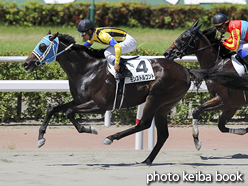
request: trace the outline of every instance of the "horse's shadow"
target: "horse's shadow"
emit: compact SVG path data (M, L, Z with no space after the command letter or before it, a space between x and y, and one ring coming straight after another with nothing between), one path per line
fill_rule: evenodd
M144 166L148 166L145 164L139 163L135 162L137 163L115 163L111 164L113 163L106 164L108 163L102 164L97 163L81 164L59 164L47 165L50 166L78 166L83 165L95 167L106 167L104 168L113 167L125 167ZM154 163L150 166L161 166L178 165L182 165L197 166L201 167L199 166L248 166L248 164L240 163L241 164L235 163L236 164L230 163L213 163L209 162L203 163L202 162L198 163L180 163L177 162L173 163ZM222 160L229 159L248 159L248 155L239 153L239 154L230 155L221 157L217 157L211 156L210 157L200 156L201 160L205 160L203 161L209 160L213 160L224 159Z
M238 154L230 155L222 157L211 157L213 156L209 157L200 156L201 159L204 160L219 159L248 159L248 155L246 154L239 154L241 153Z

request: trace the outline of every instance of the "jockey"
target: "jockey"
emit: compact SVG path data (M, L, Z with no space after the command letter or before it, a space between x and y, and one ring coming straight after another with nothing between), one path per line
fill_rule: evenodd
M126 67L124 70L120 68L119 64L121 63L120 58L121 54L124 54L133 51L136 47L136 42L128 33L123 30L115 28L105 27L97 28L96 29L94 24L91 20L87 19L84 19L79 22L77 29L81 34L81 35L86 41L83 46L88 46L90 47L94 42L95 41L102 44L109 45L106 49L104 53L105 56L109 64L114 65L114 68L117 74L117 78L122 78L132 76L132 74Z
M226 15L222 14L223 13L219 13L214 16L213 21L213 25L221 34L225 34L225 32L229 32L231 34L230 37L225 40L222 44L228 49L237 52L238 55L242 58L244 62L248 65L248 52L247 54L248 48L248 23L247 21L239 20L231 20L230 22Z

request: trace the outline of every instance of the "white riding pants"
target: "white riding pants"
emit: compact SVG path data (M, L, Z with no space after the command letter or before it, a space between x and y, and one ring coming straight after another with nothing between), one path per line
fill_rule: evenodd
M246 51L248 54L248 43L245 41L240 41L240 43L239 47L237 51L241 50L241 49Z
M124 40L125 41L123 41L119 43L121 47L121 54L129 53L129 52L133 51L136 47L137 46L136 42L134 38L128 34L127 34ZM104 53L105 57L107 60L109 64L114 65L115 55L115 48L111 46L108 46L105 51Z

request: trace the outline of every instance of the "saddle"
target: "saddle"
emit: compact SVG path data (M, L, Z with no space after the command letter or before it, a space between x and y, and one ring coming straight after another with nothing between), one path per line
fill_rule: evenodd
M247 73L248 65L238 54L234 56L236 57L235 58L244 66L245 70L246 74Z

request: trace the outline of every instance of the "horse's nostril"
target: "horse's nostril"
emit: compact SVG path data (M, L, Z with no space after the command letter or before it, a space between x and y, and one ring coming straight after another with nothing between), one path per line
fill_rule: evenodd
M166 51L162 54L166 57L164 58L166 58L170 57L170 53L172 52Z

